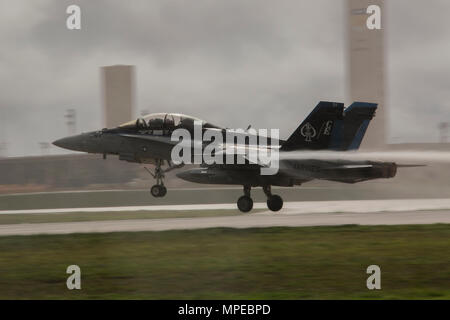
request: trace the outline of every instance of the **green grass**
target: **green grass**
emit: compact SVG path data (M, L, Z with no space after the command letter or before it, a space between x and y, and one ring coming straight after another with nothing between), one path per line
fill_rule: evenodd
M118 220L137 219L152 219L175 218L203 217L224 216L231 216L242 215L241 211L224 209L222 210L179 210L157 211L140 211L98 212L82 212L60 213L44 213L22 214L0 214L0 225L5 224L32 223L65 222L90 221ZM253 212L263 211L261 210L253 210Z
M0 299L60 299L140 298L159 299L163 298L184 299L332 299L384 299L450 299L450 225L433 225L389 226L354 226L244 229L213 229L155 232L26 236L0 237ZM68 291L65 286L67 265L78 264L82 271L82 290ZM369 291L366 287L366 267L374 263L381 267L381 290Z

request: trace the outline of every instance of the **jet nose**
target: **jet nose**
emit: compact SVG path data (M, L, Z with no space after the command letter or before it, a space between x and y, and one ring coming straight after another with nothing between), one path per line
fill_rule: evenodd
M52 142L52 144L59 147L64 148L65 142L65 138L61 138L63 139L59 139Z
M53 145L66 149L78 151L84 151L84 140L82 136L80 135L74 135L76 136L71 136L60 139L57 140L53 142Z

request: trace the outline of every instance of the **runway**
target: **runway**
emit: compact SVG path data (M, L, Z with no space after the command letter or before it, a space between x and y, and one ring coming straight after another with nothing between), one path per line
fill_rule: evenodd
M276 214L300 214L309 213L360 212L401 211L436 210L450 209L450 199L388 199L384 200L361 200L339 201L295 201L285 202L282 211ZM7 210L0 210L0 214L29 214L52 213L91 212L109 212L132 211L177 211L200 210L231 210L237 208L235 203L220 203L216 204L194 204L172 205L125 206L105 207L69 208L45 209ZM254 204L254 209L267 209L266 203L258 202Z
M68 222L60 223L44 223L0 225L0 236L17 235L52 234L123 232L154 231L212 228L217 227L242 228L255 228L281 226L295 227L302 226L323 226L353 224L368 225L430 224L437 223L450 223L450 211L449 207L424 210L419 207L426 207L426 200L417 201L414 209L406 210L405 207L413 208L411 201L400 200L396 203L379 200L375 203L365 203L363 208L359 202L346 203L337 208L334 201L322 203L316 207L316 211L312 213L311 208L307 210L294 203L287 203L285 209L278 213L266 211L235 216L184 218L150 219L138 219L107 221ZM435 207L439 207L439 201L431 202ZM347 212L339 212L345 205L347 206ZM445 207L449 204L444 201L440 206ZM389 205L394 207L389 210L385 210ZM428 202L428 207L432 206Z

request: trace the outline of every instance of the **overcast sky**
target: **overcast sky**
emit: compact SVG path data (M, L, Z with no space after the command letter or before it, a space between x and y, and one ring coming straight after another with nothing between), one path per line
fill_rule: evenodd
M8 143L7 156L41 154L38 142L51 141L69 134L64 117L67 108L77 109L77 132L94 130L102 127L101 93L99 67L104 65L127 64L137 65L137 116L142 109L154 112L179 112L193 115L223 126L238 128L251 124L257 128L281 128L281 137L287 137L320 100L347 101L345 77L344 0L297 0L287 1L237 0L198 0L192 1L162 0L122 1L0 0L0 140ZM397 142L438 141L437 125L441 121L450 121L450 26L447 22L450 2L445 0L422 1L396 0L387 2L387 17L382 17L386 32L387 58L387 105L389 117L389 140ZM72 31L66 29L66 7L71 4L80 5L82 12L82 30ZM65 152L54 147L50 153Z

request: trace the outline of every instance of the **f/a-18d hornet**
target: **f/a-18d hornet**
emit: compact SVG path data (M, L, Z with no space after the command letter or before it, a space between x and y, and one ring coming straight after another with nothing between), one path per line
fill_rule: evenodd
M273 146L271 138L253 133L249 136L248 131L238 133L234 130L217 126L194 117L176 113L159 113L151 114L123 124L115 128L109 128L68 137L57 140L52 144L67 149L91 153L102 154L104 159L108 155L118 155L119 159L131 162L155 164L155 170L150 172L156 181L149 192L155 197L163 197L167 191L163 181L165 172L182 167L184 162L174 162L173 152L180 140L172 138L177 129L191 134L195 137L188 145L192 148L191 157L197 156L198 150L195 145L200 146L200 151L204 151L210 141L203 140L206 130L211 135L224 137L242 135L246 137L241 143L241 147L255 149L275 150L280 153L308 151L345 151L358 149L371 120L374 117L377 105L372 103L356 102L344 109L343 103L321 101L287 140L276 139L277 143ZM178 178L197 183L242 185L244 195L237 200L239 211L248 212L253 208L253 201L250 194L251 188L261 186L267 197L267 205L270 210L277 211L283 207L283 199L278 195L272 194L270 186L280 186L291 187L316 179L335 181L346 183L354 183L373 179L394 177L399 166L393 162L361 161L332 159L296 158L279 159L276 174L261 175L261 169L268 165L244 156L244 162L209 162L201 161L200 167L187 170L177 174ZM225 143L221 143L215 151L225 157L229 149ZM263 148L257 143L264 138L267 143ZM195 125L201 123L200 136ZM251 141L257 141L256 145L252 145Z

